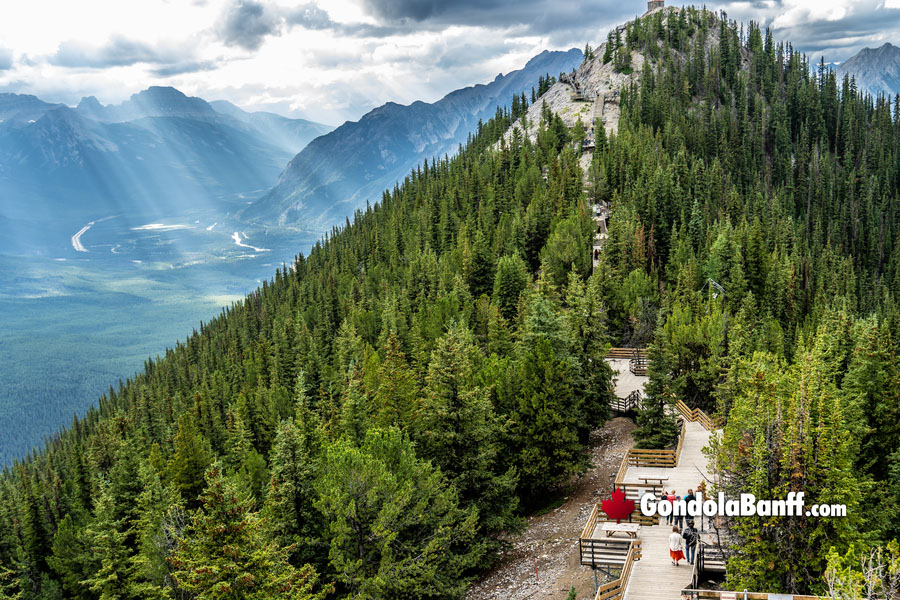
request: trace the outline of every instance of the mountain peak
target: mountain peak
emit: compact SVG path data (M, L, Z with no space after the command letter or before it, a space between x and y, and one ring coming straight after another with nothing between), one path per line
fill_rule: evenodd
M131 99L132 101L144 98L148 98L173 99L181 100L189 98L182 92L171 86L151 86L146 89L131 95Z
M151 117L166 116L185 116L195 118L215 118L218 113L203 99L196 97L189 97L179 90L169 86L153 86L132 95L129 100L121 104L118 108L121 114L134 118L141 116Z
M840 75L851 75L855 79L859 89L867 90L874 95L881 94L893 95L900 92L900 48L887 42L877 48L865 48L839 66L837 70Z
M86 96L81 99L76 108L81 109L87 109L104 108L95 96Z
M245 217L291 224L302 223L307 227L326 227L339 221L369 200L378 200L383 190L391 188L422 161L455 153L479 123L493 117L497 108L509 102L512 98L532 89L544 75L570 71L582 62L582 52L575 49L566 52L544 51L529 60L524 68L498 76L490 83L456 89L434 103L414 102L405 106L390 101L373 109L355 122L347 122L333 131L316 139L291 161L272 190L243 211Z

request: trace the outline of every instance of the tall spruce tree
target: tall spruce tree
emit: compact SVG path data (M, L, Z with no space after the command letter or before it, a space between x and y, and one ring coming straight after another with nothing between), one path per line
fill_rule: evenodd
M223 475L221 465L215 464L205 473L206 488L202 495L202 506L196 512L170 560L178 587L205 600L227 600L238 598L249 600L279 598L298 600L323 600L329 591L328 586L320 586L314 568L308 565L298 568L290 564L287 550L266 539L263 533L263 523L257 513L252 510L252 501L248 494L238 490L236 484Z

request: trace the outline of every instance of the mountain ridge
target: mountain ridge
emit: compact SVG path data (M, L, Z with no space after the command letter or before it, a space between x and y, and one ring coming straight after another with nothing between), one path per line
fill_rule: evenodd
M332 127L310 121L290 119L269 113L246 113L234 117L218 110L201 98L188 96L173 87L150 86L117 105L104 106L94 96L83 97L76 107L46 102L33 95L0 94L0 191L7 200L0 209L4 217L23 219L35 214L65 213L77 221L104 211L132 208L160 213L209 201L222 194L246 193L268 188L294 153ZM17 253L22 248L4 247Z
M506 104L510 98L536 87L539 77L547 73L554 75L569 70L582 62L584 54L574 48L565 52L545 50L529 60L523 68L506 74L498 74L490 83L468 86L450 92L434 103L416 101L408 105L388 102L371 110L356 121L348 121L330 133L314 140L291 160L269 192L242 212L246 217L285 225L302 224L323 229L342 220L366 202L379 200L384 190L392 187L422 160L454 153L480 121L489 119L499 106Z
M839 75L850 75L855 78L858 89L865 90L874 95L881 94L893 95L900 92L900 48L888 42L877 48L864 48L848 60L840 64L836 70Z

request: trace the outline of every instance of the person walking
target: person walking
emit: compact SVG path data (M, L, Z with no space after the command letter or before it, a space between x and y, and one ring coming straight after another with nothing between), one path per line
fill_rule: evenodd
M665 500L672 504L672 510L670 510L668 515L666 518L666 525L672 525L674 520L674 501L676 498L674 489L666 494L664 492Z
M693 564L694 562L696 549L699 539L699 533L694 527L694 522L691 518L686 521L686 526L682 534L684 541L687 563Z
M689 489L687 494L684 496L685 506L686 511L688 509L689 503L696 499L693 489ZM694 515L690 515L685 512L685 523L689 520L693 521L695 517Z
M674 566L679 566L679 561L685 558L683 553L684 543L684 539L681 534L678 527L674 526L669 538L669 545L670 557Z
M703 498L706 498L706 481L701 481L697 487L697 494L701 494ZM704 532L705 528L704 521L704 516L701 510L700 521L700 525L699 530Z
M681 496L676 496L673 501L673 505L674 525L680 529L684 527L683 526L684 514L679 514L675 515L675 507L680 506Z

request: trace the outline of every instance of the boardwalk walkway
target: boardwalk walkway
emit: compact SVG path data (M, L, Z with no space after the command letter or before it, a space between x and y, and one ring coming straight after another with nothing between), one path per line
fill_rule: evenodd
M691 565L683 563L678 567L672 566L668 553L668 538L671 533L671 527L665 525L643 526L640 537L642 544L642 558L635 563L625 595L625 600L653 600L657 599L676 600L681 598L681 591L691 583ZM695 489L701 481L710 477L706 459L701 450L708 444L711 433L697 422L687 422L685 426L685 436L677 466L672 468L629 467L624 479L628 481L639 482L638 477L661 475L668 477L665 488L683 496L690 489Z
M626 546L618 547L614 543L628 543L625 539L617 542L607 537L602 529L606 519L602 510L598 504L591 516L580 541L582 549L582 563L602 570L625 564L622 577L601 587L597 591L596 600L676 600L681 598L681 591L691 585L693 566L685 562L676 567L671 564L668 551L668 539L673 530L660 519L655 522L637 513L633 517L643 524L635 542L639 549L639 557L633 561L625 559ZM678 410L683 422L682 436L676 451L629 451L616 478L616 486L626 491L626 496L636 500L651 486L640 478L664 478L663 488L682 496L690 489L696 490L701 480L711 484L707 460L702 451L714 433L712 421L701 411L691 411L679 401ZM648 378L632 375L627 359L606 358L608 362L617 373L616 396L624 397L636 390L642 393ZM699 519L696 523L703 538L710 542L709 534L704 535ZM624 352L615 350L610 353L615 356ZM653 466L635 466L640 464Z

